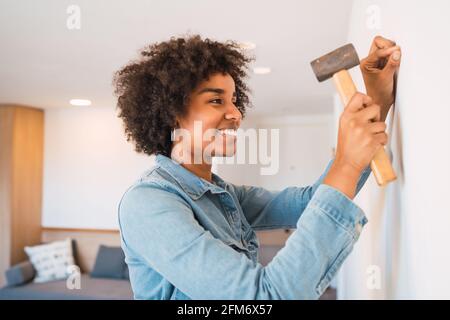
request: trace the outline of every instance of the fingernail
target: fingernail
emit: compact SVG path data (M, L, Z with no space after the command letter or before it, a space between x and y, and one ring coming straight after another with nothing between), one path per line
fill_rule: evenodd
M401 54L399 51L397 51L393 53L393 60L397 61L400 60Z

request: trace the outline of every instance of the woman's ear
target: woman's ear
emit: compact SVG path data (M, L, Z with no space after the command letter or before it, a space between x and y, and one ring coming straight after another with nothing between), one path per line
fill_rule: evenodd
M182 120L184 120L182 116L178 115L175 118L175 123L174 128L179 129L181 129L185 123L186 122Z
M180 128L180 124L178 116L176 116L175 119L174 129L179 128Z
M171 131L171 139L173 143L176 139L176 133L175 135L176 130L180 128L180 122L178 117L179 116L175 117L175 122L174 127Z

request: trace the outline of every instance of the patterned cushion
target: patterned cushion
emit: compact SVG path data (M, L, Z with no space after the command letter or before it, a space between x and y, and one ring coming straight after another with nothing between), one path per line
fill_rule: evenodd
M64 279L69 275L68 267L75 264L74 263L71 239L68 239L60 241L56 241L48 244L39 245L30 247L26 246L25 251L29 258L36 272L36 276L33 281L37 283L55 280Z

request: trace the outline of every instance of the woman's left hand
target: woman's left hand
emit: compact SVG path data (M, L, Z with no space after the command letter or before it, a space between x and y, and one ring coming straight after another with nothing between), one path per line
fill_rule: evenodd
M360 66L368 95L373 98L374 102L381 106L381 120L384 121L391 106L394 102L394 77L400 65L401 55L401 49L395 42L377 35L373 40L369 54L367 57L361 60Z

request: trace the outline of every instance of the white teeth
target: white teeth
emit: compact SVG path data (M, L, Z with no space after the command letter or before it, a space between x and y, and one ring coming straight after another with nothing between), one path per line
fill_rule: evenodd
M237 135L237 131L233 129L225 129L224 131L226 135L238 136Z
M217 130L219 134L226 135L237 136L237 130L231 129L219 129L221 130Z

